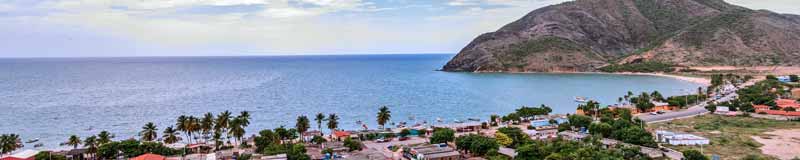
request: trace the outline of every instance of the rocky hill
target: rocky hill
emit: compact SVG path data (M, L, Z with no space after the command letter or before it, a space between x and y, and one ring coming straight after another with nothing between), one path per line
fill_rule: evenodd
M480 35L459 52L456 56L442 68L446 71L486 72L576 72L593 71L612 65L623 65L650 62L681 66L735 66L800 65L800 15L780 14L765 10L754 10L726 3L722 0L577 0L534 10L515 22L508 24L496 31Z

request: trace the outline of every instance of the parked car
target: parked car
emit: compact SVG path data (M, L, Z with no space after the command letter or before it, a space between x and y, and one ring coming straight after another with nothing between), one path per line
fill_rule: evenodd
M391 140L391 138L386 139L388 138L380 138L376 140L376 142L381 143L390 142Z
M653 115L658 115L658 113L656 112L651 112L648 114Z

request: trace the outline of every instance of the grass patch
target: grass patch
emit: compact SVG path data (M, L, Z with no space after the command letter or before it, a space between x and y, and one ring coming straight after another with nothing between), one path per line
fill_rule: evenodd
M751 138L751 136L767 136L763 133L779 129L789 129L800 128L800 122L782 121L745 117L727 117L715 115L704 115L691 118L675 120L668 122L658 123L650 125L649 128L654 129L691 133L711 139L711 145L707 145L703 146L703 150L706 155L714 154L719 155L723 159L741 159L750 156L769 157L770 160L775 158L761 153L759 149L762 145ZM664 146L681 151L692 149L700 150L700 146L676 146L666 145Z

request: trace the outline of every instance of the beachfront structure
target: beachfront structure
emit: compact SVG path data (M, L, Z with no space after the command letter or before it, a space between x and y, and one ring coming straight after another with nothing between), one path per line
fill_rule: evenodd
M698 136L692 134L680 133L676 133L668 131L656 131L657 138L660 142L667 143L673 145L706 145L710 144L710 140L706 138Z
M568 122L568 119L563 117L557 117L550 119L542 119L534 120L530 122L531 130L525 130L524 132L529 135L532 139L549 139L558 137L558 125Z
M476 122L472 121L474 122L455 123L449 124L439 124L433 125L433 128L449 128L454 130L457 132L471 132L479 130L482 126L481 122Z
M2 157L0 157L0 160L35 160L35 155L39 153L39 151L33 150L25 150L20 152L19 152L9 155Z
M461 154L453 148L448 146L447 144L431 144L429 145L425 145L413 147L410 148L410 151L404 154L405 157L412 160L460 160Z

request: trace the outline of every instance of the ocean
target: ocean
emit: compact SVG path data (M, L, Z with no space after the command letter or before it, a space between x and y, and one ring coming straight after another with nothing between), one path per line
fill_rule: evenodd
M217 113L228 110L236 115L242 111L250 111L252 119L246 135L255 134L260 130L282 126L293 127L296 116L334 113L340 116L340 129L360 129L355 121L362 121L372 128L376 128L375 116L379 106L389 106L393 122L405 121L410 123L425 121L435 124L438 117L448 122L475 117L485 120L492 114L506 114L521 106L537 106L544 104L552 107L555 113L572 113L577 106L574 96L583 96L600 101L602 105L615 104L617 98L629 91L636 93L658 91L667 96L680 94L694 90L701 85L671 78L639 75L526 73L522 74L487 73L455 73L438 71L454 54L413 54L409 55L362 55L199 57L82 58L24 58L0 59L0 133L19 133L24 141L38 137L49 149L66 148L57 145L73 134L85 137L107 130L115 134L117 140L135 137L145 123L154 122L160 130L175 124L176 117L183 115L200 116L207 112ZM26 148L32 148L33 144L26 144Z

